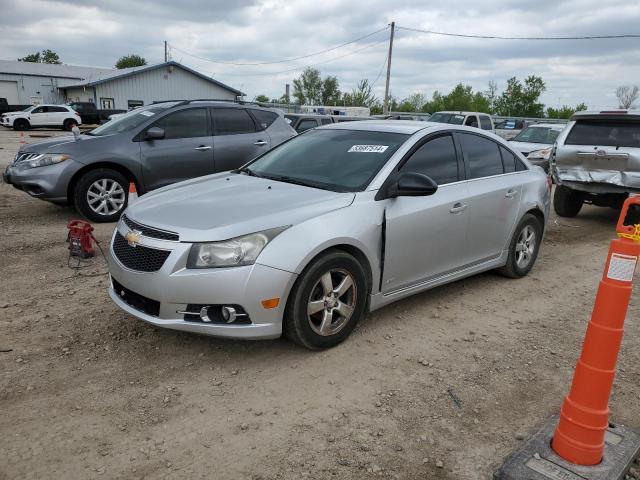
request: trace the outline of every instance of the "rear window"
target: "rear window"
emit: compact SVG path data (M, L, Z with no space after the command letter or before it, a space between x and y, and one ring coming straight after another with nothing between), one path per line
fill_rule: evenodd
M275 121L278 116L276 113L268 111L262 110L256 110L252 109L251 112L255 118L258 124L260 130L263 130L267 128Z
M245 109L233 108L213 108L213 114L215 133L218 135L224 135L248 133L255 132L255 125L250 115Z
M459 136L465 158L469 165L470 175L471 179L479 178L503 174L504 170L501 155L497 144L489 139L476 135L460 133Z
M565 141L566 145L582 145L628 147L640 148L640 122L600 120L583 120L576 123L568 135Z
M428 120L432 122L443 123L462 125L466 116L461 114L445 113L434 113Z

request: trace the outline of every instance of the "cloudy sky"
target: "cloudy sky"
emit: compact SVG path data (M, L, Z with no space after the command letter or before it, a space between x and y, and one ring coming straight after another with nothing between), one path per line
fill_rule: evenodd
M258 63L277 62L325 50L385 28L392 20L400 27L468 34L511 36L569 36L640 33L640 2L636 0L534 0L530 1L488 0L402 0L325 0L318 2L295 0L184 0L171 2L144 0L92 0L76 1L0 0L0 59L13 59L48 47L58 53L65 64L111 67L123 54L138 53L154 64L163 60L163 40L169 41L172 58L241 90L251 98L262 93L274 98L284 94L284 87L308 65L314 65L325 75L337 75L342 90L350 90L360 78L375 82L375 93L381 98L384 93L384 67L388 46L388 29L341 48L292 62L240 66L227 63ZM616 107L615 88L621 84L640 83L640 38L580 41L516 41L444 37L397 29L393 48L391 91L399 99L418 91L430 97L435 89L446 92L460 81L483 91L493 79L501 91L510 76L541 75L548 86L542 100L549 106L585 102L592 108Z

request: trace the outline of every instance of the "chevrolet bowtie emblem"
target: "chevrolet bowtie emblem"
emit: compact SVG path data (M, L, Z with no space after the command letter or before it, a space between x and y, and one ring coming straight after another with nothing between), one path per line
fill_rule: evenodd
M141 232L136 230L131 230L125 235L125 239L127 240L129 246L134 247L136 247L138 243L140 243Z

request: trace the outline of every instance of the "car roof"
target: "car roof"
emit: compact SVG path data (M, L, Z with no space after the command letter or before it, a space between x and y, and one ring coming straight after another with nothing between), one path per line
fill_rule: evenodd
M566 124L549 123L536 123L534 124L528 125L527 128L534 128L539 127L550 128L556 130L562 130L565 128Z
M576 112L572 115L571 120L592 118L593 119L601 118L612 119L619 118L640 117L640 110L611 109L612 110L594 111L582 111Z
M331 129L352 130L397 133L401 133L410 135L427 128L433 128L438 127L442 128L442 124L432 122L405 120L370 120L366 121L357 121L334 123L325 125L317 128L320 129Z
M330 118L330 115L323 114L309 113L284 113L285 116L290 117L294 117L298 118L302 117L323 118Z
M471 111L438 111L431 115L434 115L438 113L454 114L467 115L474 114L481 115L485 115L489 116L491 115L483 112Z

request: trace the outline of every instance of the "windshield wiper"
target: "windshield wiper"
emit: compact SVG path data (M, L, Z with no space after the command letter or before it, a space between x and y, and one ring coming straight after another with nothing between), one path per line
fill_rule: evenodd
M231 171L234 173L244 173L250 176L258 177L259 178L263 178L263 176L254 171L248 167L244 167Z
M291 177L282 175L265 175L262 177L269 179L286 183L294 184L308 187L321 189L326 190L331 190L327 186L308 181L306 181Z

